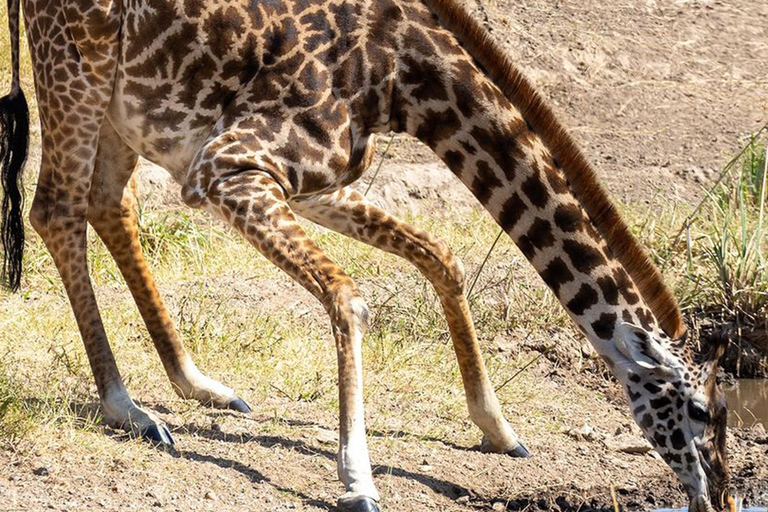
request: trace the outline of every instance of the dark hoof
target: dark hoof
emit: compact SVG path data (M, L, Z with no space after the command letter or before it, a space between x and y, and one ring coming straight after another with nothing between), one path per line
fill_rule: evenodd
M361 496L347 498L343 497L338 500L337 508L341 512L382 512L375 501L369 497Z
M518 446L513 449L505 451L505 453L510 456L518 458L529 458L532 456L528 450L522 443L518 443Z
M141 431L141 437L157 445L174 446L175 442L169 430L164 425L162 426L153 425Z
M248 404L242 399L238 397L234 400L230 402L227 407L229 409L246 414L251 414L252 410Z

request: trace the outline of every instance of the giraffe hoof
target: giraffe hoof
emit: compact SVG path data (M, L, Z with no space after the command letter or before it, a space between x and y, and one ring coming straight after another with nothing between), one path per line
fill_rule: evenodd
M251 407L241 398L237 397L236 399L228 403L227 408L232 410L246 414L250 414L252 411Z
M338 512L381 512L377 502L370 498L365 496L351 496L349 497L341 497L338 501L337 506Z
M141 433L142 438L146 439L156 445L169 446L173 446L175 442L169 430L163 425L160 426L156 425L152 425L142 430Z
M517 458L530 458L531 454L529 451L522 443L518 442L518 446L505 452L508 455Z

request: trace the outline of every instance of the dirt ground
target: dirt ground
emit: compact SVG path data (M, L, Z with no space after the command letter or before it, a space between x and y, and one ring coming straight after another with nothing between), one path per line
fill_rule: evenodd
M625 203L636 204L658 199L693 203L743 137L768 122L768 3L751 1L641 0L624 1L478 0L469 6L552 102L598 169L612 193ZM0 450L0 511L89 510L246 511L333 510L341 487L335 475L335 412L308 402L287 400L277 393L261 402L250 417L195 408L150 393L139 398L168 423L177 441L176 450L162 451L125 438L107 428L91 429L53 423L17 451ZM574 373L568 362L542 358L530 370L544 392L535 409L505 405L509 418L535 456L528 461L471 450L475 432L464 417L439 419L461 428L456 439L433 436L420 422L399 423L396 408L420 407L419 403L397 403L391 395L367 396L368 402L383 401L369 413L371 455L385 510L395 512L502 510L611 510L611 486L627 511L684 505L684 497L670 470L651 453L624 453L638 450L639 437L619 390L597 372ZM476 202L424 147L412 140L397 137L371 192L373 199L393 211L440 216L471 210ZM728 438L735 492L752 505L768 505L768 433L759 425L751 429L732 429ZM322 322L322 310L287 279L278 283L219 283L274 305L273 314L289 314L282 299L305 296L306 314ZM177 203L177 190L157 168L143 167L142 185L148 207ZM577 393L579 405L567 411L572 430L543 432L537 426L538 417L562 413L560 401L546 398ZM81 417L93 409L93 404L71 404ZM526 342L533 345L550 334L533 332ZM163 289L170 297L190 290ZM516 343L516 339L501 339L499 345ZM370 172L359 186L364 187L374 173ZM578 352L579 340L567 346Z

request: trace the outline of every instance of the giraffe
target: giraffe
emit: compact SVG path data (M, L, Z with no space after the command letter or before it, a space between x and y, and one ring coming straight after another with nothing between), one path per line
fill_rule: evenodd
M154 414L134 404L121 378L102 323L86 266L86 228L90 223L113 255L132 293L174 388L182 397L248 413L250 409L233 390L201 373L187 354L158 293L141 252L136 225L134 172L139 155L165 168L182 187L182 201L223 219L321 302L329 315L338 358L340 437L337 465L345 491L338 503L341 511L378 511L380 498L372 477L364 423L361 347L369 311L353 280L312 241L297 222L297 215L411 261L433 285L443 307L460 369L471 419L483 431L482 449L518 457L531 456L503 414L486 373L465 294L465 271L445 243L381 210L349 187L370 165L376 133L392 131L411 134L429 146L474 195L522 251L626 390L633 418L682 483L694 512L732 507L725 439L726 406L714 374L727 340L716 343L708 354L695 354L686 343L687 332L674 297L597 180L595 172L545 102L484 29L454 0L96 0L23 0L42 130L42 163L29 220L54 258L84 341L107 423L160 443L173 444L171 433ZM26 104L19 82L18 52L20 0L9 0L13 79L10 95L2 99L2 178L8 201L3 203L4 266L12 289L20 285L22 237L20 179L26 144Z

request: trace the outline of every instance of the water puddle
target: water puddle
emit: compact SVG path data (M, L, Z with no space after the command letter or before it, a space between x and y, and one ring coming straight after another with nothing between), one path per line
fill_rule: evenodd
M729 412L728 425L734 427L744 427L749 428L759 423L768 428L768 379L739 379L736 386L724 390L728 405ZM752 507L744 508L740 498L737 503L737 512L768 512L768 507ZM654 510L651 512L687 512L688 508L663 508Z
M755 507L743 508L743 500L740 498L736 498L736 512L768 512L768 508L764 507ZM651 512L687 512L689 508L663 508L654 510Z
M749 508L745 508L737 509L741 512L768 512L768 508L764 507L751 507ZM686 508L678 508L674 509L671 508L657 509L651 512L686 512L689 510Z
M749 428L760 422L764 427L768 427L768 379L739 379L736 386L725 391L729 412L728 425L735 427L744 427Z

